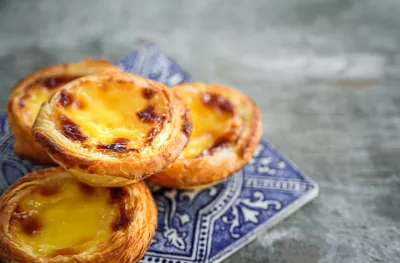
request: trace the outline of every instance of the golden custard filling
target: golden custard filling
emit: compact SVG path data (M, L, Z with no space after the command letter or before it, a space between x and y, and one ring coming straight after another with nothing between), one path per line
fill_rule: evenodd
M57 91L57 88L81 76L77 75L60 75L58 76L54 76L43 78L38 79L28 87L24 90L24 94L19 100L19 107L24 109L25 114L23 116L26 122L32 125L33 124L41 106L51 95Z
M202 92L195 88L189 87L181 88L175 90L189 109L193 125L192 135L187 146L182 153L185 158L193 158L212 152L212 149L222 146L224 144L228 143L229 139L226 137L232 129L234 113L234 107L227 99L220 95L212 93Z
M64 179L59 182L53 182L47 185L37 187L28 195L22 198L18 204L14 212L10 221L10 232L27 248L35 254L45 256L68 255L77 254L89 250L109 238L115 229L115 222L118 221L120 210L119 206L112 201L112 194L110 188L95 188L81 183L75 179L74 178Z
M166 117L167 111L167 102L162 91L152 87L144 87L130 81L109 80L101 83L87 81L70 90L64 90L60 93L55 110L57 112L56 117L59 118L59 125L58 129L67 137L73 141L81 142L84 147L96 147L100 150L111 150L119 152L135 151L149 144L160 130Z

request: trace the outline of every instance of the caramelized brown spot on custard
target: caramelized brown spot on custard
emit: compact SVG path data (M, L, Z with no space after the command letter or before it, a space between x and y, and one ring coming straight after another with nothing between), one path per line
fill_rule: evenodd
M155 90L148 88L143 88L142 90L142 94L144 98L149 100L153 98L156 92Z
M76 124L71 120L65 116L62 116L61 115L60 120L62 127L62 131L63 135L74 141L78 141L80 142L85 141L88 137L82 134L80 130L78 125Z
M182 127L182 132L188 137L190 137L193 128L193 124L190 117L190 113L188 109L187 108L185 112L184 121Z
M110 190L110 203L113 204L118 204L119 206L119 215L117 219L112 223L112 227L113 231L117 231L121 229L126 227L129 223L131 218L127 211L124 208L123 202L123 198L127 193L123 188L119 187L112 187L114 188L109 188Z
M211 93L203 93L201 99L204 104L210 107L216 108L218 111L222 112L233 113L234 109L233 105L229 100L222 96L217 94Z
M164 114L158 118L157 119L157 123L156 127L153 127L149 132L146 137L147 143L147 145L151 144L151 143L159 132L161 131L163 124L166 119L166 115Z
M21 225L22 230L26 235L33 236L37 234L43 229L43 225L40 219L37 215L27 212L22 212L18 213L18 211L14 212L12 217L12 221L19 221Z
M110 203L115 204L121 201L122 199L126 194L125 190L123 188L117 187L114 187L110 188Z
M52 184L54 185L42 185L39 189L40 196L41 195L47 197L53 196L56 195L61 192L61 186L57 184Z
M11 227L15 227L15 225L18 221L21 226L22 231L27 235L32 236L36 235L37 234L43 229L43 225L39 217L31 212L23 211L21 211L21 209L19 205L18 205L12 215L10 219L10 225Z
M114 141L114 143L107 144L103 144L103 143L98 144L96 148L100 150L110 150L116 152L126 152L129 150L127 146L130 140L125 138L115 138Z
M62 90L60 94L59 101L58 99L57 105L60 107L66 107L71 105L75 105L76 107L81 108L82 106L82 104L78 101L74 99L73 95L64 90Z
M134 148L128 148L128 142L130 141L129 139L121 138L117 138L115 143L107 144L103 144L101 143L96 146L97 149L102 150L108 150L120 153L133 152L139 152L139 150Z
M227 146L230 142L230 140L226 137L222 137L218 139L209 149L205 149L200 155L200 156L204 156L211 155L217 151L218 150Z
M99 144L95 147L98 149L103 150L110 150L115 152L124 153L122 152L127 152L127 144L125 143L114 143L110 144Z
M92 196L95 192L96 191L95 187L93 187L84 183L80 182L79 182L78 186L81 193L82 193L86 196Z
M127 227L130 221L130 217L127 212L123 207L120 207L119 215L117 219L113 222L112 227L113 231L117 231L126 227Z
M41 221L39 217L34 215L32 215L26 219L21 221L22 225L22 229L25 234L33 236L37 234L42 230L43 226Z
M139 119L144 122L147 123L151 123L155 121L158 117L157 113L155 112L155 108L154 104L149 104L146 108L141 111L137 111L136 113Z
M82 75L60 75L58 76L54 76L46 78L42 78L38 80L37 80L35 84L39 84L43 86L48 89L51 89L56 88L65 84L69 82L78 78L82 77Z

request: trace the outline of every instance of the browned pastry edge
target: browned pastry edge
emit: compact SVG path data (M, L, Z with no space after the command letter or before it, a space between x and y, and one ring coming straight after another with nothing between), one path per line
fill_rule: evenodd
M191 132L191 124L190 115L187 108L178 96L165 86L159 83L134 75L122 72L112 72L114 73L97 74L89 76L70 82L57 92L54 95L48 102L44 103L37 118L33 128L33 134L37 142L47 151L54 161L73 173L78 179L90 185L97 186L124 186L141 180L164 169L174 162L188 142ZM132 81L138 84L144 83L150 86L159 88L167 98L169 111L161 131L166 133L167 137L165 141L153 140L147 152L150 152L150 155L141 156L134 152L125 153L111 152L104 153L104 158L86 151L79 143L75 143L71 141L54 128L54 121L52 108L56 105L58 98L64 90L71 90L82 82L93 81L102 81L107 79L122 81Z
M75 255L59 255L55 256L39 257L28 251L24 250L22 245L18 241L14 239L9 230L10 219L19 201L22 198L36 187L50 181L59 180L66 177L71 177L71 174L60 167L40 170L26 175L10 186L0 199L0 258L7 263L30 263L34 262L51 263L74 263L79 262L92 263L104 263L115 262L126 263L137 262L143 257L149 246L157 225L157 209L153 198L147 186L142 182L123 187L123 195L121 199L121 206L130 216L128 217L129 221L121 228L113 233L110 238L88 251Z
M86 59L76 63L62 64L54 65L39 69L28 75L14 85L11 95L8 99L6 108L9 120L11 131L15 138L14 149L15 153L22 158L27 159L38 164L54 164L54 162L40 145L34 139L31 132L32 124L25 121L22 117L25 113L24 109L20 107L20 102L26 91L34 83L39 79L60 75L86 75L90 73L110 71L119 71L119 68L107 61L99 59Z
M180 157L168 168L159 173L152 176L148 179L153 183L165 187L186 189L199 188L205 187L219 182L242 168L251 158L258 144L262 134L262 124L260 118L260 113L255 103L248 97L236 90L228 87L217 85L210 85L198 83L183 84L173 88L175 90L190 85L199 89L199 92L209 92L221 95L230 100L242 121L243 126L238 128L243 129L237 142L217 150L216 152L211 155L200 156L195 158L188 159Z

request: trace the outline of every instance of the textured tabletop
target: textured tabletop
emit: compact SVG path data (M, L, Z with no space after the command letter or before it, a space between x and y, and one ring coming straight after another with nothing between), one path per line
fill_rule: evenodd
M294 263L338 262L400 262L400 2L396 0L329 0L179 1L128 1L62 1L48 0L24 1L0 0L0 104L2 109L12 86L19 78L39 67L54 63L79 60L84 57L102 57L114 61L146 43L155 43L199 80L228 84L239 89L255 100L261 109L265 137L320 184L320 194L317 199L271 230L261 234L255 241L231 257L225 262Z

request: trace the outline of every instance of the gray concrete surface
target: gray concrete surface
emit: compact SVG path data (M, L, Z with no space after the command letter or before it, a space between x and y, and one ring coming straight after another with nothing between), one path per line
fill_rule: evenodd
M400 88L400 2L396 0L252 0L233 1L223 0L183 1L174 0L142 1L72 1L38 0L34 1L0 0L0 104L3 109L12 85L25 74L39 67L54 63L72 61L89 56L117 59L147 41L154 42L200 80L229 84L243 91L257 102L263 113L264 136L321 185L320 197L230 258L226 262L292 263L337 262L400 262Z

